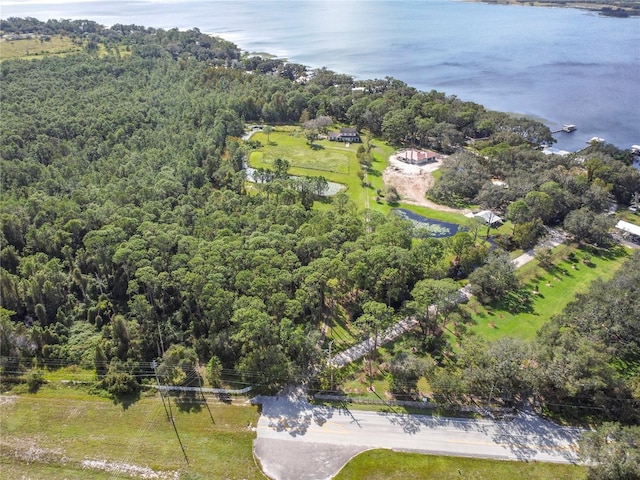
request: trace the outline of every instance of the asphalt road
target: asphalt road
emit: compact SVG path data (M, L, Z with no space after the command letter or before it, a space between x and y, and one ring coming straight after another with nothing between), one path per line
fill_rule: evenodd
M413 415L369 412L325 407L311 406L302 397L291 394L287 396L261 398L263 409L257 428L255 452L265 472L272 478L280 480L297 479L331 479L353 455L367 449L384 448L425 453L500 459L565 463L577 462L577 445L582 429L564 428L543 420L532 414L518 414L513 419L501 421L460 419Z

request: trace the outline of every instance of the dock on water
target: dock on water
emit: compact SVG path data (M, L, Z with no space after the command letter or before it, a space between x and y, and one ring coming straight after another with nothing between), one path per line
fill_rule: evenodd
M564 124L561 129L552 132L552 134L563 132L568 133L570 133L576 131L577 129L576 125L572 124Z

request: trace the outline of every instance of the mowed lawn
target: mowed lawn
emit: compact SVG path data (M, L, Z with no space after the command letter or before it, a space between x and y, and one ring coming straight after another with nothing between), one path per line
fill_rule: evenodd
M279 126L274 128L267 142L267 135L262 132L256 132L250 139L258 141L264 146L250 153L249 160L249 165L254 168L266 168L273 169L273 163L276 158L287 160L290 164L289 174L296 176L323 176L329 181L345 185L345 192L359 208L364 208L366 195L369 197L371 207L374 208L377 188L385 189L382 183L382 172L386 167L388 158L395 149L377 140L372 142L374 161L367 177L372 186L364 189L358 176L360 168L356 154L362 143L351 143L348 148L345 143L320 140L314 142L315 148L309 146L301 128L294 126ZM367 137L362 137L365 142Z
M542 268L535 259L518 270L517 275L525 286L518 295L512 294L496 305L488 307L482 305L474 298L462 308L471 315L473 325L468 328L490 341L504 336L518 337L524 339L532 339L541 326L550 320L553 316L561 313L568 303L574 300L576 294L586 292L595 279L609 280L626 260L629 252L622 247L615 247L609 252L597 256L567 245L561 245L553 250L553 266L546 269ZM574 259L568 259L570 252L574 252ZM590 258L589 265L583 262L586 257ZM533 293L537 288L538 294Z
M49 42L35 38L31 39L11 40L6 40L0 41L0 60L13 59L19 58L24 59L41 58L47 55L59 55L82 51L84 48L73 43L71 37L57 36L51 36Z
M459 480L505 480L509 479L532 480L575 480L586 479L586 469L582 466L545 463L505 461L425 455L395 452L388 450L372 450L362 453L351 460L335 478L335 480L404 480L408 479Z
M291 166L290 173L294 175L323 175L329 179L328 175L346 176L351 173L355 175L358 169L358 164L356 156L357 149L360 144L350 144L348 148L345 143L322 140L314 142L314 147L309 146L302 130L293 126L289 127L276 127L267 140L267 135L262 132L257 132L251 138L262 143L263 147L251 153L249 163L253 167L273 168L273 163L276 158L288 160Z
M132 477L117 470L118 465L139 469L147 468L163 472L181 472L184 479L260 479L264 478L255 464L252 454L252 443L256 433L247 427L257 425L258 412L256 407L223 404L212 400L207 404L182 402L175 398L171 400L173 416L189 462L187 466L172 425L168 420L160 397L155 392L147 395L130 405L115 404L110 400L90 395L82 389L54 385L42 387L38 393L6 397L0 397L0 470L2 478L61 479L115 479ZM103 461L115 469L109 472L83 468L83 460ZM140 469L133 478L142 478Z

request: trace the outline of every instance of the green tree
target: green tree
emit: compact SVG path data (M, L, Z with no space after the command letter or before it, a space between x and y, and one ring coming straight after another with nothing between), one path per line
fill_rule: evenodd
M217 356L212 356L207 364L206 371L207 379L209 383L212 387L220 387L222 382L222 364Z
M583 243L589 243L602 246L607 246L611 244L611 238L609 234L610 229L614 226L616 220L611 217L601 214L597 214L586 208L581 209L570 212L565 219L564 224L565 229L574 236L577 241Z
M390 389L395 394L410 395L417 391L417 384L420 378L425 375L430 365L424 360L411 353L404 351L399 351L391 361L389 367L389 372L391 376Z
M263 129L263 133L267 135L267 140L270 144L270 134L273 133L274 129L272 126L268 125L265 125Z
M581 460L588 464L588 480L636 480L640 478L640 426L622 426L617 423L605 423L593 431L586 431L581 438L579 452Z
M425 347L430 338L441 334L440 330L446 322L448 314L454 309L459 300L459 286L452 280L447 278L442 280L426 279L418 281L411 292L412 300L407 302L406 306L413 316L418 320L422 336L422 342Z
M506 252L494 250L490 255L485 265L475 270L469 277L472 293L478 296L479 300L484 303L490 303L498 300L508 293L518 289L520 284L515 274L515 267Z
M157 369L157 372L163 382L169 385L194 385L198 384L197 380L199 375L196 369L198 362L196 353L193 349L180 345L174 344L165 352Z

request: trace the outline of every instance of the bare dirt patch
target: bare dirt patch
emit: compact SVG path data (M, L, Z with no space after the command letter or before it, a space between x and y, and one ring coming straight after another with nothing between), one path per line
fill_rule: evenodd
M388 167L384 170L382 176L384 183L395 187L403 202L416 205L423 206L436 210L457 213L467 213L467 211L438 204L427 199L426 192L433 186L434 182L433 172L439 168L442 164L444 157L439 157L437 161L421 166L408 164L396 159L396 155L392 155L389 159Z

